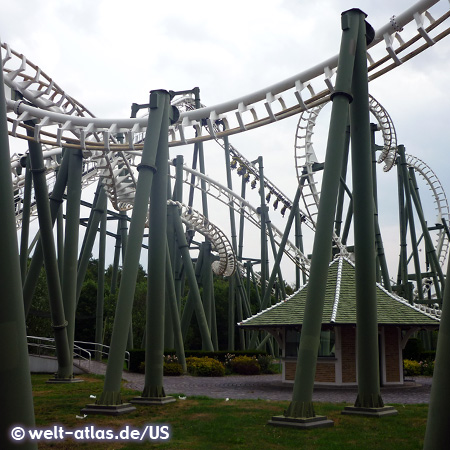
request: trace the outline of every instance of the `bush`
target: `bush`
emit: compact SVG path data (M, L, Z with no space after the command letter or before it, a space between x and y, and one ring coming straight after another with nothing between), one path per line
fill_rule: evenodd
M231 368L233 372L238 374L245 375L256 375L261 373L261 367L256 357L251 358L247 356L240 356L233 358L230 362Z
M164 362L164 372L163 372L165 376L179 376L183 375L183 369L181 365L181 364L174 362Z
M434 371L434 361L430 360L426 360L424 361L420 361L419 363L421 367L421 374L425 376L432 376Z
M416 376L421 374L421 365L419 362L412 360L407 359L403 360L404 371L404 375L409 376Z
M223 364L217 360L212 358L206 357L201 358L195 357L187 357L186 361L188 373L195 376L207 376L211 377L224 376L225 374L225 368Z
M273 358L271 355L261 355L257 357L257 360L259 364L261 369L261 373L266 374L270 374L275 373L275 372L272 366Z

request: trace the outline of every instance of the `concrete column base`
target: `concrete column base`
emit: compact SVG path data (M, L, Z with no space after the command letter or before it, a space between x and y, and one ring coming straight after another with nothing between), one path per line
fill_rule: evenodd
M161 405L174 402L177 400L175 398L171 396L159 397L139 397L141 396L133 398L129 401L134 404L147 405Z
M334 422L326 418L326 416L316 416L309 418L298 418L282 416L273 416L272 419L267 422L268 425L284 427L299 428L304 429L317 428L334 427Z
M112 416L120 415L132 412L137 409L130 403L124 403L119 405L107 405L87 404L85 408L81 409L81 413L84 414L91 415L95 414L102 415L114 415Z
M84 380L79 378L52 378L48 380L47 379L46 383L51 384L58 384L71 383L75 383L84 382Z
M396 415L399 413L394 407L390 406L386 406L378 408L348 406L340 413L350 415L357 415L369 417L378 417Z

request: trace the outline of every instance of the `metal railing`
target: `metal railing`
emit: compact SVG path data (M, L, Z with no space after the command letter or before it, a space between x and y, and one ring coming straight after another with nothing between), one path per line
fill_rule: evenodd
M73 351L74 363L77 367L83 369L81 362L85 360L88 364L88 371L90 371L92 357L99 354L101 355L100 359L107 359L109 355L110 346L98 343L82 341L74 341L74 347ZM41 357L48 356L56 356L56 347L54 338L31 336L27 336L28 348L29 354L32 355ZM130 364L130 353L126 350L125 355L126 368L129 370Z

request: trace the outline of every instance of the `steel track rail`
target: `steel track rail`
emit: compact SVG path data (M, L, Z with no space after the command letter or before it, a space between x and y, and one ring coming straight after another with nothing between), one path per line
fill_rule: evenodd
M293 115L326 101L333 90L333 79L337 65L337 55L307 70L266 88L239 98L221 104L182 113L177 127L170 130L170 145L175 146L218 138L258 127ZM6 85L15 90L14 82L17 77L22 77L22 81L15 86L21 89L21 94L33 104L40 102L40 109L22 102L7 101L8 110L17 117L11 119L10 135L25 138L25 134L17 132L25 120L37 120L34 139L56 146L73 146L87 150L100 150L106 143L117 150L139 149L143 146L134 146L134 135L146 129L146 119L104 119L77 115L77 109L70 115L53 111L56 105L60 107L65 104L52 97L54 84L47 82L32 90L26 85L30 80L23 75L23 59L11 57L16 54L10 49L5 58ZM448 11L436 19L431 14L430 9L441 0L423 0L416 3L403 13L391 19L388 23L377 31L368 53L370 80L374 79L412 58L448 35L450 31L448 20L450 15ZM118 132L126 133L126 144L110 144L110 140ZM213 125L219 121L225 129L217 134ZM416 24L412 35L406 36L409 23ZM208 133L201 133L205 121L208 125ZM9 64L18 59L21 62L10 69ZM95 141L97 136L103 136L103 142ZM44 128L57 130L44 133ZM47 98L51 98L51 104L45 105Z

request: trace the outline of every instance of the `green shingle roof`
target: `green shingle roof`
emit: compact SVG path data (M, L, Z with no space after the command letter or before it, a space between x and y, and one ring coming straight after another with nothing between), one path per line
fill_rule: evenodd
M339 257L332 262L329 267L322 322L324 324L356 324L355 269L354 264L344 257ZM438 325L440 312L420 305L411 305L404 299L394 294L390 293L377 283L376 289L377 297L378 324L409 325ZM239 326L260 328L298 325L303 323L307 289L307 284L290 297L251 317L238 324Z

